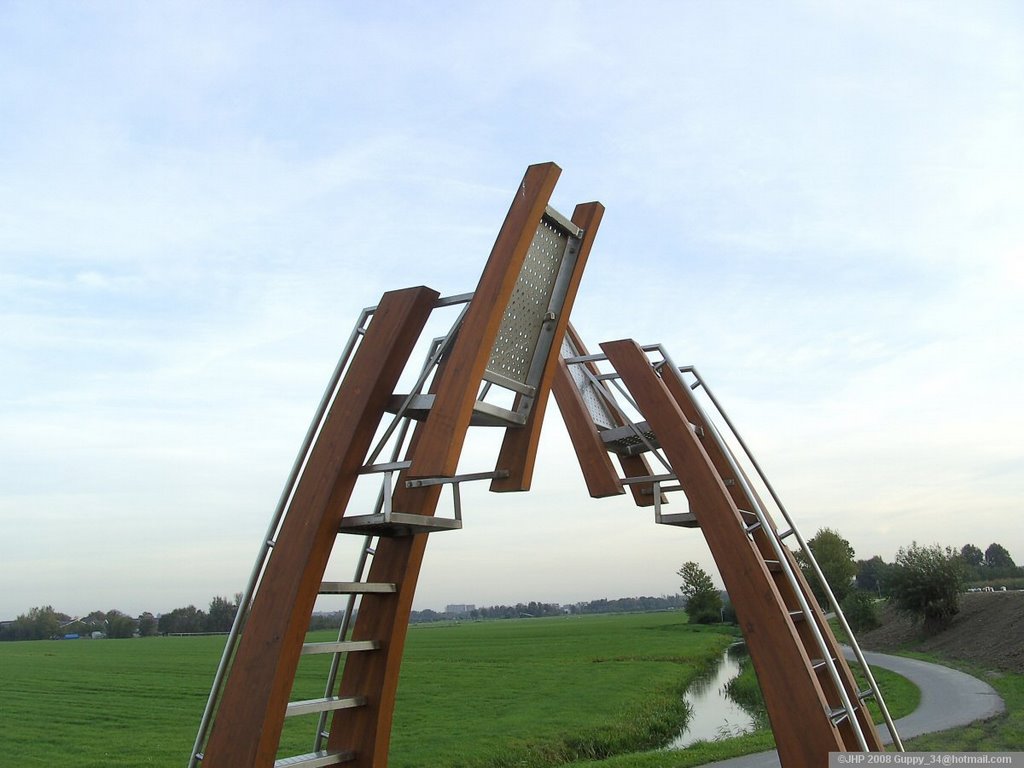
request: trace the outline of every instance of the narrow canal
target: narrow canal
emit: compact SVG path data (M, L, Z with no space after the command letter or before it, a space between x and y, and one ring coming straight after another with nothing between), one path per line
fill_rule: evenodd
M726 650L720 658L718 665L693 683L684 696L691 709L691 715L684 729L668 747L668 749L682 749L698 741L712 741L740 735L755 730L754 718L728 696L726 685L741 672L740 662L746 655L745 645L737 643Z

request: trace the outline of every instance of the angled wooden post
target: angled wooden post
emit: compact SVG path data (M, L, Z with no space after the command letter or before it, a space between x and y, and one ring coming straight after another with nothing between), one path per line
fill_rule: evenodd
M624 494L623 484L619 479L599 430L566 363L560 358L552 389L591 496L597 498ZM626 478L649 477L652 469L643 455L621 455L617 458ZM630 490L637 506L643 507L655 504L652 483L630 483ZM582 356L589 354L587 348L571 323L566 332L572 349ZM609 410L607 417L614 426L623 426L623 420L618 413ZM580 363L585 370L596 376L600 373L593 362ZM660 502L668 503L663 494Z
M568 328L570 315L586 263L604 213L604 207L598 202L577 205L571 221L584 232L561 312L555 321L554 341L549 349L543 375L538 386L538 391L525 426L507 428L495 468L507 471L509 477L492 479L490 490L494 492L525 491L530 489L543 420L550 390L556 377L561 341Z
M292 683L309 620L340 521L358 473L389 398L438 296L436 291L422 287L386 293L377 308L305 468L255 597L223 694L203 757L203 768L269 767L274 764Z
M692 391L685 384L678 371L662 368L661 380L687 420L697 428L694 432L698 438L718 476L727 480L725 487L737 508L749 510L764 506L761 500L752 496L752 486L746 476L737 477L737 471L742 474L742 469L733 465L716 440L704 438L713 434L713 428L704 418ZM838 668L843 685L851 699L856 700L859 694L855 679L829 623L816 599L807 600L812 613L809 621L801 621L795 626L806 647L814 647L810 620L814 622ZM806 595L813 594L801 568L789 548L783 548L796 584L791 584L778 572L775 582L786 607L794 610L798 607L797 590ZM883 746L867 707L857 707L855 715L869 748L873 751L883 751ZM750 535L763 560L771 560L777 557L770 540L771 533L761 526ZM832 688L832 680L822 680L822 686L831 705L840 706L840 698ZM845 744L852 748L856 741L850 725L845 722L838 727L843 734ZM769 519L768 524L774 529L774 522Z
M745 639L763 692L783 766L814 766L826 763L829 752L845 750L844 743L824 708L825 694L765 562L744 532L745 526L736 505L686 417L637 344L631 340L621 340L600 345L650 423L656 424L658 439L690 502L690 507L699 522L743 627Z
M456 470L480 384L504 313L535 233L560 173L558 166L553 163L543 163L528 168L494 245L453 349L446 362L443 378L424 428L420 444L409 472L410 477L453 476Z

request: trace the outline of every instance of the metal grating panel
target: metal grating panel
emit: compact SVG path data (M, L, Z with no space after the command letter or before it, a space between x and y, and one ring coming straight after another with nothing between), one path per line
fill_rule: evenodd
M601 430L609 429L615 427L615 422L601 394L595 390L595 383L587 378L583 365L576 364L567 366L570 374L580 392L585 405L595 425ZM574 349L567 335L563 340L561 350L562 358L569 358L577 355L578 351Z
M539 225L515 286L492 349L486 372L526 385L535 384L527 381L543 322L548 311L551 295L568 242L568 237L545 217Z

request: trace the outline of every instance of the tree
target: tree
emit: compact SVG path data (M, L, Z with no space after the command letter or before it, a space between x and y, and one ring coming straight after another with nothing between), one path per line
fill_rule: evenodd
M158 631L157 619L149 612L145 612L138 617L138 629L140 637L147 637L156 635Z
M686 610L689 622L707 624L720 621L723 606L720 593L715 587L710 575L695 562L690 561L685 563L676 573L684 580L680 589L686 599Z
M58 614L51 605L31 608L27 614L19 615L15 622L15 639L34 640L51 638L60 634L60 625L71 618L63 614Z
M850 543L837 532L829 528L822 528L807 543L837 601L841 602L850 591L852 582L858 569L854 562L854 551ZM798 551L796 558L820 605L824 608L830 608L824 589L820 584L804 553Z
M116 610L111 610L106 615L106 633L109 638L129 638L133 636L136 626L134 619Z
M1006 549L998 543L992 543L985 551L984 556L984 560L987 567L994 568L1015 568L1016 566L1012 558Z
M876 555L868 560L856 560L856 573L855 582L857 589L873 593L881 596L886 587L885 583L890 566L881 557Z
M869 631L880 626L880 622L875 605L875 598L873 592L861 591L851 591L843 601L841 605L843 613L851 629L856 633Z
M908 614L915 620L922 620L926 629L937 629L959 611L959 598L966 576L966 569L961 555L950 547L943 548L938 545L923 547L914 542L910 547L899 549L889 578L890 600L896 608Z
M206 614L192 605L175 609L169 613L161 616L158 621L159 631L164 634L178 634L199 633L204 631Z
M985 561L984 554L980 548L972 544L965 544L961 550L961 556L967 566L974 567L982 566Z
M217 596L211 600L205 622L205 630L209 632L229 632L233 623L238 604L230 602L227 598Z

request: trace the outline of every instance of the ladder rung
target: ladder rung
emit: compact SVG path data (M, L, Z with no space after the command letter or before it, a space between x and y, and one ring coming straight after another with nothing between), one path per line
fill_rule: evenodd
M767 568L770 572L780 572L783 570L782 563L778 560L764 560L765 564Z
M377 650L380 648L380 642L375 640L367 641L345 641L310 643L303 644L301 651L302 655L313 654L340 653L346 653Z
M351 762L355 759L355 753L351 751L340 751L334 752L321 750L316 752L279 759L274 764L274 768L319 768Z
M337 582L322 582L320 587L319 594L353 594L376 593L392 593L396 592L396 585L392 583Z
M805 613L801 610L794 610L788 612L791 619L795 622L805 621L806 617Z
M821 669L826 666L826 660L822 658L817 659L813 659L811 663L812 669L816 671ZM832 659L834 661L836 660Z
M864 701L870 698L876 698L875 693L871 688L868 688L863 690L858 693L858 700Z
M794 534L794 528L790 528L783 532L778 534L778 540L782 540Z
M761 521L757 521L745 526L744 531L749 535L751 535L762 527Z
M757 517L756 513L747 510L739 509L738 511L740 515L751 517L756 519Z
M334 696L323 698L295 701L287 704L286 717L365 706L367 699L363 696L341 697Z
M837 707L829 711L828 715L833 724L837 725L849 717L849 713L844 707Z

